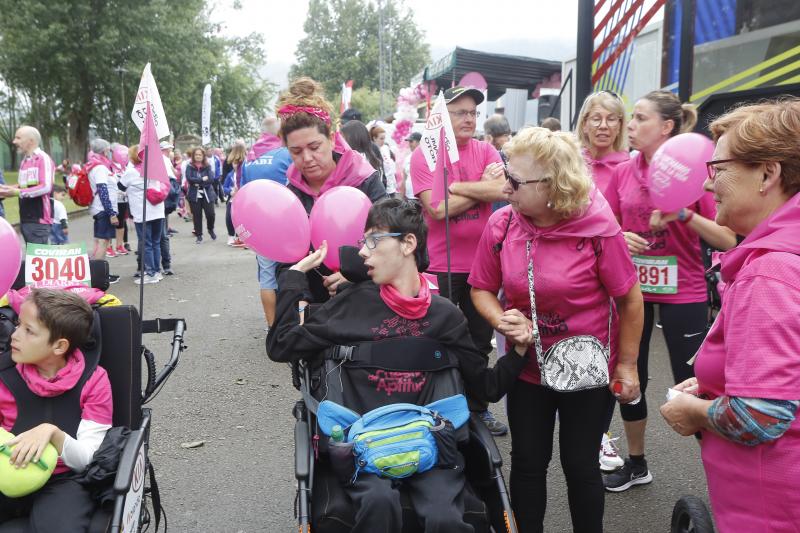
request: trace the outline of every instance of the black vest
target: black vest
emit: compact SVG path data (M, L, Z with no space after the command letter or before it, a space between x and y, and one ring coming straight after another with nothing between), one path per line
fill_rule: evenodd
M81 419L80 399L83 388L96 369L99 361L99 342L91 341L82 350L85 360L85 368L79 380L73 388L59 395L51 397L42 397L35 394L30 390L17 370L16 365L11 358L10 350L0 354L0 379L14 396L18 412L16 421L11 429L11 433L18 435L43 423L51 423L72 437L77 439L77 432Z

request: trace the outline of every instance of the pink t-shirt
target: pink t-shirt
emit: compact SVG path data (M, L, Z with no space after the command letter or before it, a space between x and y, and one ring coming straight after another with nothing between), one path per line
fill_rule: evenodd
M800 400L800 274L800 256L783 252L770 252L750 261L724 291L722 309L698 353L694 369L701 391L713 400L722 395L769 399ZM785 434L773 442L750 447L732 442L712 432L704 431L701 446L711 502L718 528L722 532L798 532L800 527L800 418L796 418Z
M491 214L491 203L479 202L475 207L450 218L451 262L451 272L469 273L474 254L484 228ZM489 163L503 162L498 152L491 144L473 139L467 145L458 147L459 161L453 165L453 175L449 183L457 181L466 182L479 182L484 170ZM428 227L428 248L431 272L447 272L447 256L444 220L434 220L425 212L424 217ZM411 174L414 193L418 196L421 192L431 190L433 186L433 175L429 170L422 150L418 147L411 156Z
M649 195L646 178L647 164L643 156L639 152L628 161L618 164L612 173L612 182L606 191L605 196L613 211L620 221L623 231L635 232L653 245L640 255L651 257L675 258L677 263L677 292L673 294L658 294L642 291L645 302L666 303L694 303L707 301L706 284L699 236L685 224L677 221L670 222L664 230L652 231L649 224L651 213L656 209ZM687 206L704 217L713 220L717 214L712 193L705 193L695 205ZM643 284L647 281L647 266L644 271Z
M594 183L604 196L612 180L612 174L617 165L630 159L630 154L626 151L613 152L603 157L597 159L593 158L588 150L583 151L584 158L590 170Z
M81 420L89 420L101 424L112 424L113 403L111 385L106 370L98 366L83 387L80 398ZM16 403L12 394L2 381L0 381L0 428L10 431L17 419L18 411ZM70 470L59 457L54 473L58 474Z
M514 216L503 241L512 207L506 206L492 214L480 240L468 282L474 287L496 293L503 287L505 298L505 309L517 309L527 316L531 316L527 271L526 242L531 239L531 255L533 259L538 325L542 340L542 349L546 351L554 343L567 337L584 334L594 335L605 345L608 341L609 297L618 297L627 293L636 283L635 271L622 234L618 231L613 236L593 238L570 236L552 238L563 223L549 228L543 228L531 237ZM530 348L530 363L520 376L523 381L540 384L540 375L534 346ZM617 357L618 317L614 311L612 334L613 339L609 369L613 371ZM499 255L495 250L495 245L504 241Z

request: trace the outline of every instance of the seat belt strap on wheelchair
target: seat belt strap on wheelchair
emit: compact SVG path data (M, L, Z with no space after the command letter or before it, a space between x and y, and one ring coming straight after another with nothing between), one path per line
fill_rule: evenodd
M307 386L303 386L301 389L302 396L305 404L307 408L316 416L319 408L319 401L312 396L308 390Z
M160 494L152 464L148 460L148 467L150 479L150 494L153 504L155 516L155 532L157 532L160 524L162 510L160 498Z
M436 371L448 368L458 367L458 362L452 354L436 340L425 338L410 338L404 337L387 339L376 341L367 341L351 345L338 345L328 348L324 353L325 358L333 361L350 363L354 366L379 368L390 371Z

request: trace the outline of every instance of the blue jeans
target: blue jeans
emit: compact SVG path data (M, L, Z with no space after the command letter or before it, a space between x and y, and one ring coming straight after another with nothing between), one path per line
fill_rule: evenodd
M144 239L144 269L146 274L150 275L154 275L160 271L161 251L160 243L163 230L164 219L158 219L144 223L135 223L137 235L140 242Z
M53 223L51 226L50 240L51 244L59 245L64 244L68 242L68 237L64 234L60 223Z

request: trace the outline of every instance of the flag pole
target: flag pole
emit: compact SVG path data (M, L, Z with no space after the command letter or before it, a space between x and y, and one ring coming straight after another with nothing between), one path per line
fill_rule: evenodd
M448 297L450 300L455 302L452 290L451 261L451 249L449 225L449 187L447 171L447 165L443 165L444 193L444 201L445 211L444 215L445 219L446 248L447 264L447 277Z
M145 258L144 247L144 243L147 236L146 217L147 199L146 190L147 192L148 170L149 146L145 142L144 153L144 169L142 197L142 229L141 234L138 240L138 247L139 253L138 257L140 266L139 271L140 276L139 279L139 310L140 320L143 320L144 274L144 264Z

